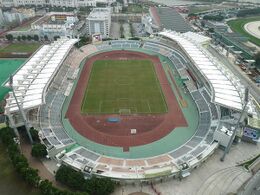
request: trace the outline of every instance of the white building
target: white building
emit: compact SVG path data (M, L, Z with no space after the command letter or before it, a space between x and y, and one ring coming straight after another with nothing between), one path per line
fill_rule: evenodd
M0 6L7 7L14 7L30 5L43 6L48 5L52 6L65 7L83 7L88 6L95 7L97 3L104 3L109 5L117 0L0 0Z
M160 31L160 28L158 24L156 24L152 17L148 14L144 14L142 17L142 23L144 27L145 32L149 33L150 34L154 34L152 33L156 32Z
M86 20L87 31L88 35L92 35L94 34L99 33L101 34L103 38L109 37L110 32L111 20L111 9L109 8L94 8L89 15Z
M51 39L56 36L68 36L73 37L74 35L74 30L77 22L79 21L76 15L75 15L71 12L52 12L48 13L44 16L31 24L31 30L33 31L37 31L41 38L42 37L46 36L50 39Z

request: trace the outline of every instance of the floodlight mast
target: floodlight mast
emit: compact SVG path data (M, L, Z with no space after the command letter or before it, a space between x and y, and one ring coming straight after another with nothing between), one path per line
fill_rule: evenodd
M240 122L242 118L242 117L246 111L247 103L248 105L249 93L249 88L247 88L249 87L245 88L245 91L244 102L242 111L237 122L234 130L228 143L227 148L226 146L223 154L223 155L220 160L223 161L225 160L225 157L227 153L228 153L230 149L236 134L236 132L239 126Z
M16 96L15 91L13 88L13 75L10 75L9 84L10 87L14 97L19 110L21 114L24 121L24 123L29 139L31 144L33 144L33 140L30 132L30 127L29 123L26 118L25 114L18 101Z

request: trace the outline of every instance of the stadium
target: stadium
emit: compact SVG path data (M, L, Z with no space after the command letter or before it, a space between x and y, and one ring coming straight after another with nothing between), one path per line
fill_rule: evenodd
M199 166L210 156L219 145L214 135L222 130L223 124L220 120L222 107L233 113L241 113L244 107L245 89L236 76L214 58L205 48L211 39L193 32L181 33L170 31L163 31L153 37L141 40L117 40L105 41L98 44L90 44L77 49L74 45L78 43L77 39L62 38L49 45L45 45L36 51L13 76L12 83L13 92L9 93L5 110L11 126L15 128L25 124L38 129L42 142L48 147L48 155L59 164L65 164L83 172L87 176L92 174L122 181L146 181L188 176L193 169ZM255 106L250 95L246 111L253 115L255 111ZM6 86L10 85L7 81Z

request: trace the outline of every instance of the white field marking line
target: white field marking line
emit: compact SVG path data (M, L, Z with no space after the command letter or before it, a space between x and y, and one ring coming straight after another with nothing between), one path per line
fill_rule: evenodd
M136 112L133 112L137 114L138 112L138 110L136 106L131 108L134 109L132 110ZM130 110L130 114L132 114L131 109Z
M154 75L156 80L157 86L160 91L160 94L162 99L164 103L164 107L167 112L168 110L166 104L166 100L164 98L162 89L159 81L157 77L157 75L155 71L155 66L154 68L155 64L153 64L152 67ZM162 64L161 65L162 67Z
M87 87L86 91L84 95L84 98L83 107L85 107L86 100L88 95L88 91L90 87L91 79L92 79L93 67L94 67L92 63L91 71L90 72L90 76L87 83Z
M102 113L101 110L101 109L103 102L101 99L99 102L99 112Z
M131 110L132 107L135 111L137 113L138 110L136 104L135 104L129 108L122 108L123 109L129 109L130 111L130 115L132 113ZM118 98L117 101L123 100L134 101L135 103L135 100L128 98ZM119 107L118 109L120 110L121 108ZM141 99L140 101L142 101Z
M150 105L149 100L145 99L147 100L145 100L148 106L150 114L151 113L152 113Z

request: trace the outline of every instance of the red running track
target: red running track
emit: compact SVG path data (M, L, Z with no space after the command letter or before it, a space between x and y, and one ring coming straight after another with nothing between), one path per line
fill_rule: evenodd
M168 134L177 127L183 127L187 126L187 123L175 96L168 81L164 70L158 57L142 53L130 51L119 50L117 51L113 51L101 53L89 58L84 66L69 106L66 116L75 130L88 139L100 144L111 146L123 147L124 151L128 151L129 147L142 145L150 143L160 139ZM152 61L156 70L157 76L162 88L168 108L168 112L161 114L155 114L143 115L145 114L124 116L120 115L85 115L81 114L81 107L93 63L101 59L112 59L116 60L125 59L148 59ZM111 123L107 122L107 118L112 116L121 118L120 123ZM137 134L131 136L130 129L137 129Z

